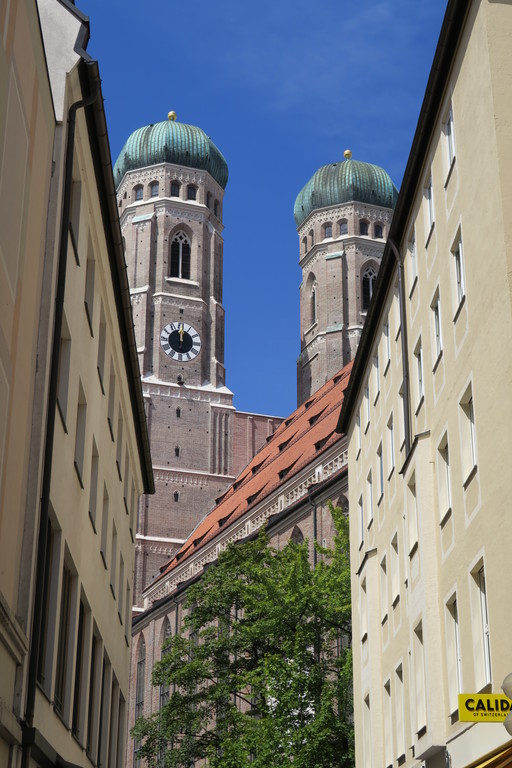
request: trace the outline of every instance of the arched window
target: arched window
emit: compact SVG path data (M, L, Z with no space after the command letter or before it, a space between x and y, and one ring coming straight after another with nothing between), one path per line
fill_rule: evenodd
M135 703L135 719L141 717L144 713L145 674L146 649L145 645L144 636L140 637L139 650L137 659L136 674ZM141 764L141 760L138 755L141 745L141 741L135 740L134 745L134 768L138 768Z
M348 232L348 224L347 220L341 220L339 223L339 234L342 235L346 235Z
M360 235L367 236L368 234L368 222L366 221L360 221L359 226L359 231Z
M134 194L134 198L136 201L143 200L143 189L142 185L138 185L133 190Z
M324 238L332 238L333 231L332 227L332 223L328 223L324 224L323 229Z
M378 223L377 222L374 226L374 237L377 238L382 239L383 237L383 228L382 224Z
M314 233L312 228L309 233L310 244L311 248L314 244Z
M181 417L181 409L182 408L178 407L176 409L176 417L179 418Z
M156 180L150 184L150 196L153 197L157 197L159 193L159 184Z
M189 239L183 231L178 231L174 237L171 244L171 253L170 276L185 279L190 279L191 248Z
M217 218L219 215L219 201L216 199L214 202L214 214Z
M304 541L304 537L302 532L300 528L296 525L295 525L292 531L290 538L291 541L296 544L302 544Z
M376 270L372 267L367 267L363 274L362 281L362 309L366 311L369 307L370 303L373 293L374 285L377 275Z
M175 491L173 495L174 497L174 502L178 502L179 500L179 492L177 491Z
M187 190L187 199L190 200L196 200L197 195L197 191L196 187L192 185L188 185Z
M179 197L180 195L180 185L178 182L174 181L171 184L171 196L174 197Z
M311 326L317 321L317 281L315 280L312 285L311 290L310 300L311 304Z
M161 638L161 658L162 660L169 651L165 646L166 641L171 637L171 626L168 618L166 617L163 624ZM159 708L161 709L168 703L170 692L170 688L169 684L165 683L160 686Z
M175 456L178 457L180 456L180 448L181 447L177 446L175 448Z
M307 253L307 237L304 237L302 241L303 247L304 254L305 253Z

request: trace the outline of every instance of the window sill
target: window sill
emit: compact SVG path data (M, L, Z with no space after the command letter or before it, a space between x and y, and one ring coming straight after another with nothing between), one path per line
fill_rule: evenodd
M432 372L434 375L438 367L443 356L443 350L441 349L437 357L432 369Z
M465 304L466 298L465 294L464 294L461 299L453 318L453 323L456 323L461 313L462 309Z
M418 279L417 275L416 275L413 280L411 288L409 294L409 299L411 299L415 290L417 283L418 283Z
M446 190L448 186L453 170L456 160L456 156L454 155L451 161L450 165L444 185L444 189Z
M199 287L199 282L189 279L181 278L172 276L168 276L164 279L169 283L178 283L184 285L188 285L196 287Z
M423 725L418 731L416 735L417 735L418 740L420 739L426 734L427 730L427 726L425 725Z
M382 617L381 622L381 626L385 626L388 620L388 615L387 613Z
M427 249L432 238L433 233L435 228L435 222L434 220L430 226L430 227L425 244L425 248Z
M463 488L465 492L471 483L477 472L477 464L475 464L470 471L466 479L463 484Z
M415 416L419 416L418 415L424 403L424 395L422 395L419 401L417 408L415 412Z
M412 546L409 552L409 558L411 559L417 551L418 549L418 541L415 541Z
M451 505L445 512L440 521L440 525L441 529L445 526L452 514L452 510Z
M365 632L362 637L361 639L361 643L364 644L368 639L368 634L369 633Z
M396 595L392 602L392 608L395 609L400 601L400 594Z

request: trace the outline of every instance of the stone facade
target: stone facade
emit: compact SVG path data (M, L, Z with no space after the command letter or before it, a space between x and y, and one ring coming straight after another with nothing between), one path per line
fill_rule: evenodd
M368 306L363 291L363 276L370 281L372 286L377 274L392 216L392 209L354 202L313 211L298 229L302 275L300 292L301 352L297 362L297 403L302 403L331 377L341 367L354 357L360 338ZM360 235L360 222L366 223L368 234Z

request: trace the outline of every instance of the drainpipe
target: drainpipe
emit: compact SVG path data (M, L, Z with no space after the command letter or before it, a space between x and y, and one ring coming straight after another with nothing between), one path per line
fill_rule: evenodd
M407 460L411 446L410 415L410 384L407 335L406 312L405 290L404 285L404 266L399 252L393 241L388 238L389 243L395 257L397 265L398 273L399 306L400 316L400 325L402 337L402 352L403 386L404 429L405 449L405 456Z
M71 105L68 111L68 125L64 172L63 199L55 306L54 324L50 365L50 372L46 429L40 511L32 632L27 685L27 699L23 729L23 747L21 768L28 768L35 735L33 725L43 616L42 615L44 580L48 539L49 508L57 395L59 354L63 315L71 202L71 195L76 115L78 110L93 104L99 93L99 82L96 81L94 89L90 96Z

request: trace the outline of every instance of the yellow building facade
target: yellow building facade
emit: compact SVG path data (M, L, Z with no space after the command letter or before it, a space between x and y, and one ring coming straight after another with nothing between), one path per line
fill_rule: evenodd
M380 271L338 426L349 436L349 497L351 533L355 708L357 767L412 765L464 767L500 753L509 739L500 721L463 722L458 711L459 693L501 693L501 683L512 668L509 639L512 629L506 577L512 521L508 512L512 481L506 465L512 446L512 315L510 278L512 265L512 100L511 5L503 2L450 0Z
M88 19L68 0L14 0L0 7L0 147L0 551L0 766L13 767L123 765L128 691L134 540L138 497L154 488L130 301L97 63L87 53Z

